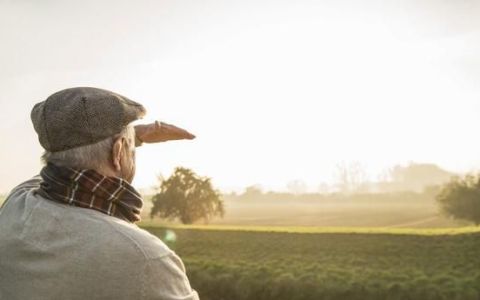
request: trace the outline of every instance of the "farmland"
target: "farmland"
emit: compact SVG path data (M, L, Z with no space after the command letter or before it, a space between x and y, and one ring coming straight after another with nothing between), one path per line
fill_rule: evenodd
M210 221L210 225L247 226L304 226L327 227L368 227L397 228L445 228L463 227L469 224L467 223L450 219L440 213L436 201L431 197L422 197L414 195L396 196L392 199L387 196L373 195L367 195L363 197L347 198L322 198L318 196L312 199L297 199L293 197L283 199L230 199L226 196L225 203L226 214L223 218L216 218ZM151 203L148 198L145 204L143 219L149 220L148 216ZM157 222L162 221L155 218Z
M174 226L169 229L144 222L142 226L162 239L181 256L185 263L192 286L198 291L202 300L243 299L259 300L276 299L421 299L480 299L480 232L477 228L438 229L336 228L303 227L201 226Z

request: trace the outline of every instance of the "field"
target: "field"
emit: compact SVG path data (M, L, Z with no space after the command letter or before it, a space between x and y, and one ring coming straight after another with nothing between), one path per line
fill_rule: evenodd
M244 226L304 226L327 227L371 227L394 228L430 228L463 227L469 223L456 221L444 216L439 212L437 203L432 199L400 197L395 199L381 198L376 199L370 196L364 198L352 199L323 199L301 200L297 199L277 200L233 200L225 199L225 205L226 213L224 218L216 218L209 223L215 225ZM149 219L148 214L151 203L146 201L143 217L144 221Z
M298 227L176 226L167 229L144 221L143 227L161 238L183 258L192 286L197 290L203 300L232 300L249 299L253 300L282 299L417 299L421 300L438 299L480 300L480 232L477 228L436 229L338 228Z
M333 226L350 227L354 226L367 227L415 227L419 228L434 227L452 227L459 226L458 222L453 222L439 214L436 203L431 202L413 203L391 203L383 201L346 201L342 203L338 203L317 201L312 203L304 202L287 201L283 203L244 203L237 201L226 202L227 213L224 219L215 219L211 224L234 225L293 226Z

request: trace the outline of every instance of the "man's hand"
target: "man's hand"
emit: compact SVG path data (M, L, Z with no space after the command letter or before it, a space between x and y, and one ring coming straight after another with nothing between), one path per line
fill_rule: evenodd
M144 143L155 143L169 141L169 140L194 139L195 135L192 134L185 130L170 124L162 122L156 121L150 124L144 125L135 125L136 141L136 147Z

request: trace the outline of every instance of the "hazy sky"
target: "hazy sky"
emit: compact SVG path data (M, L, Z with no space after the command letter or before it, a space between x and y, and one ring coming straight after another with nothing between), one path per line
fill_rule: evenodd
M304 180L313 191L321 182L331 182L337 163L356 161L362 163L373 180L382 169L398 163L404 164L410 161L435 163L448 170L462 172L480 169L480 84L480 2L451 0L360 1L356 0L296 1L178 1L0 1L0 95L1 111L0 192L6 192L16 184L39 172L41 150L29 117L32 106L60 89L76 86L93 86L113 90L144 104L148 111L146 121L157 119L183 127L197 135L197 139L142 146L138 151L137 188L153 185L157 174L170 175L175 165L189 167L201 175L212 177L215 185L224 190L260 183L267 189L283 190L288 182L295 179Z

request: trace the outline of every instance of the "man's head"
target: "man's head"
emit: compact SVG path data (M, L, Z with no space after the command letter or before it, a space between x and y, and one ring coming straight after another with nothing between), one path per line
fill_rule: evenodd
M45 150L42 156L42 160L45 164L49 162L56 165L68 167L76 169L91 169L95 170L101 174L107 176L113 176L122 178L130 182L132 181L135 173L135 134L133 126L128 125L118 134L100 141L96 143L77 147L61 151L52 152Z
M135 132L131 122L142 117L145 113L143 106L123 96L109 91L93 88L82 87L63 90L52 95L42 102L36 104L32 110L31 116L34 127L38 134L41 145L46 149L42 157L43 161L78 169L93 169L104 175L121 177L130 182L133 178L135 171Z

